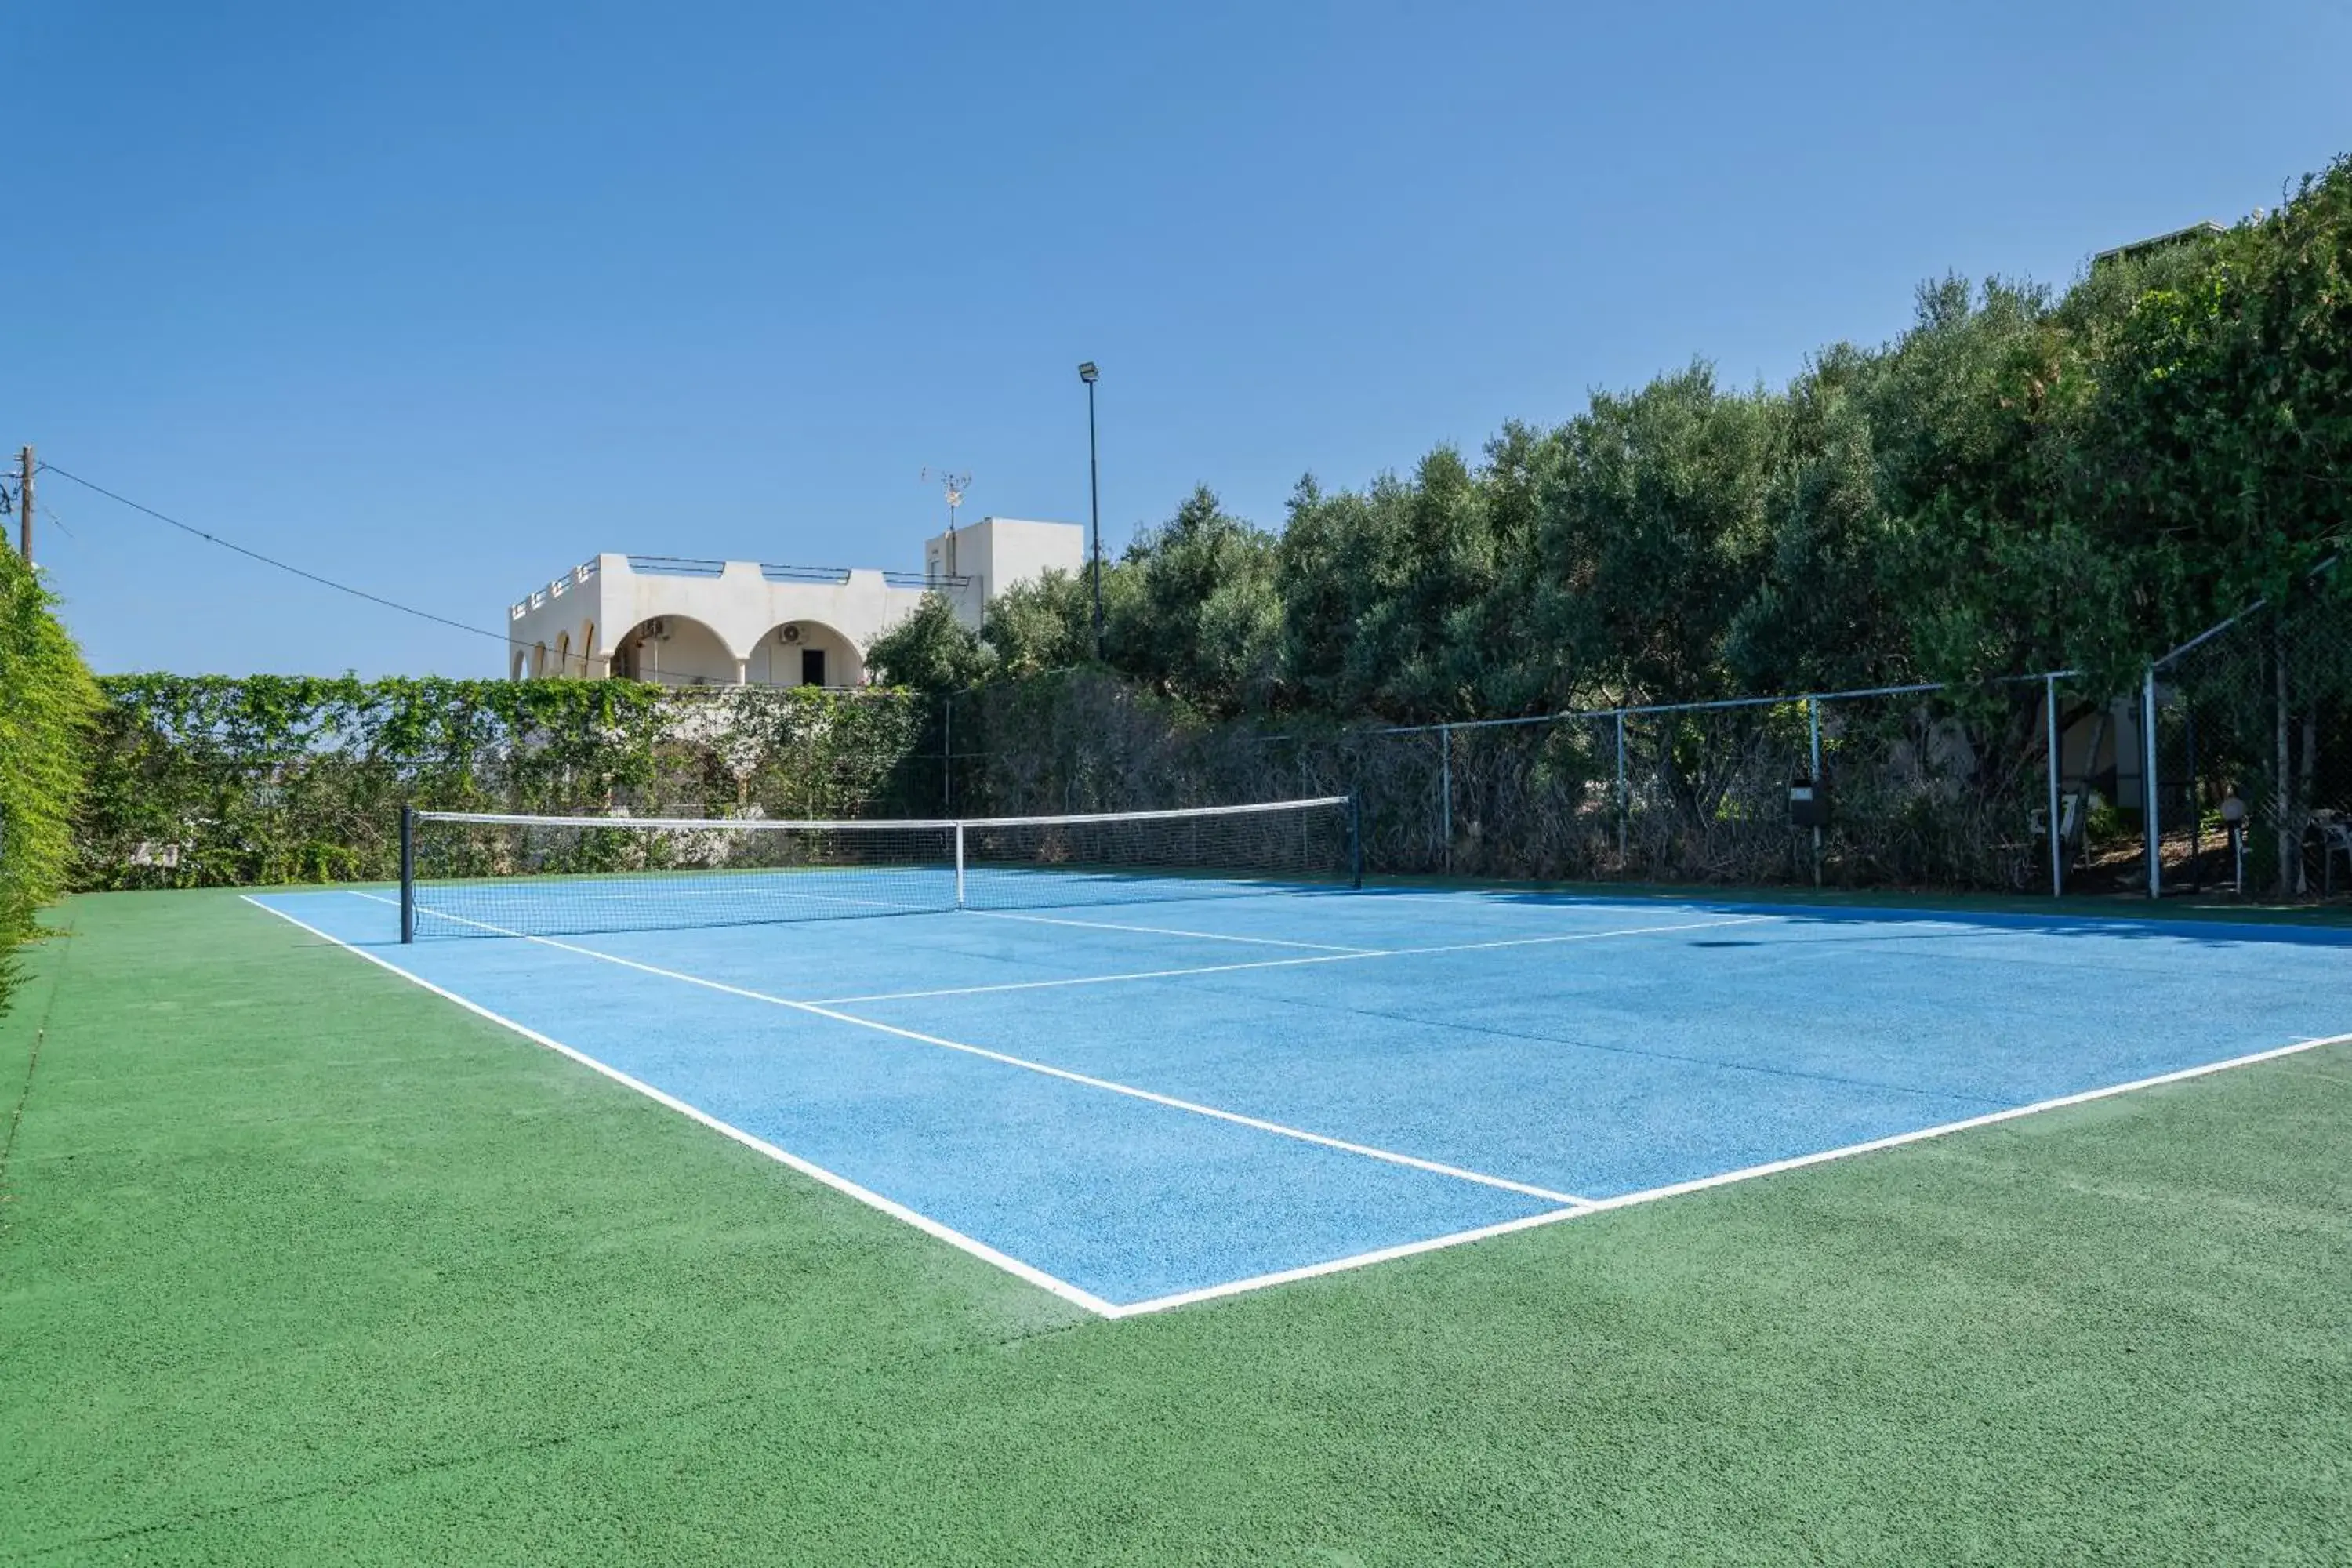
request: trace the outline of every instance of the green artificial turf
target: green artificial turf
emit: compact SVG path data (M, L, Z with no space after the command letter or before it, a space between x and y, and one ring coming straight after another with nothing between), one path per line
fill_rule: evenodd
M2326 1563L2352 1557L2352 1058L2340 1047L1873 1155L1162 1315L1102 1323L223 894L174 892L74 900L0 1026L1 1106L20 1106L0 1184L0 1561L1120 1563Z

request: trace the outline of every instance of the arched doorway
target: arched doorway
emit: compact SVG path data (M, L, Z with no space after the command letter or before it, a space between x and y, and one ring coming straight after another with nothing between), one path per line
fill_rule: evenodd
M740 667L732 651L716 631L701 622L679 616L660 616L643 620L614 644L612 658L612 676L672 685L732 685L740 679Z
M855 643L836 629L819 621L801 619L781 623L765 633L747 662L746 679L751 684L785 687L808 685L825 687L851 687L862 685L866 678L862 654Z

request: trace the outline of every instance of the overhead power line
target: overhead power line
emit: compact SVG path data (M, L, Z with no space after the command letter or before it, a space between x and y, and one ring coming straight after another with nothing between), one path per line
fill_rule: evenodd
M284 562L195 527L44 460L37 468L175 529L261 563L325 587L425 621L494 640L509 647L520 646L514 637L403 604Z

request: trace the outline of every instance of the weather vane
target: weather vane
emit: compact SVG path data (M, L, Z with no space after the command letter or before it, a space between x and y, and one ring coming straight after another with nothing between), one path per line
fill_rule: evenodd
M940 468L926 468L921 471L924 481L937 480L942 484L950 515L950 532L953 533L957 527L957 512L972 476L968 472L961 473Z

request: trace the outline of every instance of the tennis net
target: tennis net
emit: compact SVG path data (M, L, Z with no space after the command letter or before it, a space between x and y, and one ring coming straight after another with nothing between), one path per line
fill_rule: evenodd
M1227 896L1318 885L1361 884L1353 799L1336 796L1232 806L1037 817L863 821L588 817L409 811L402 818L402 941L445 935L547 936L975 910L1013 910Z

